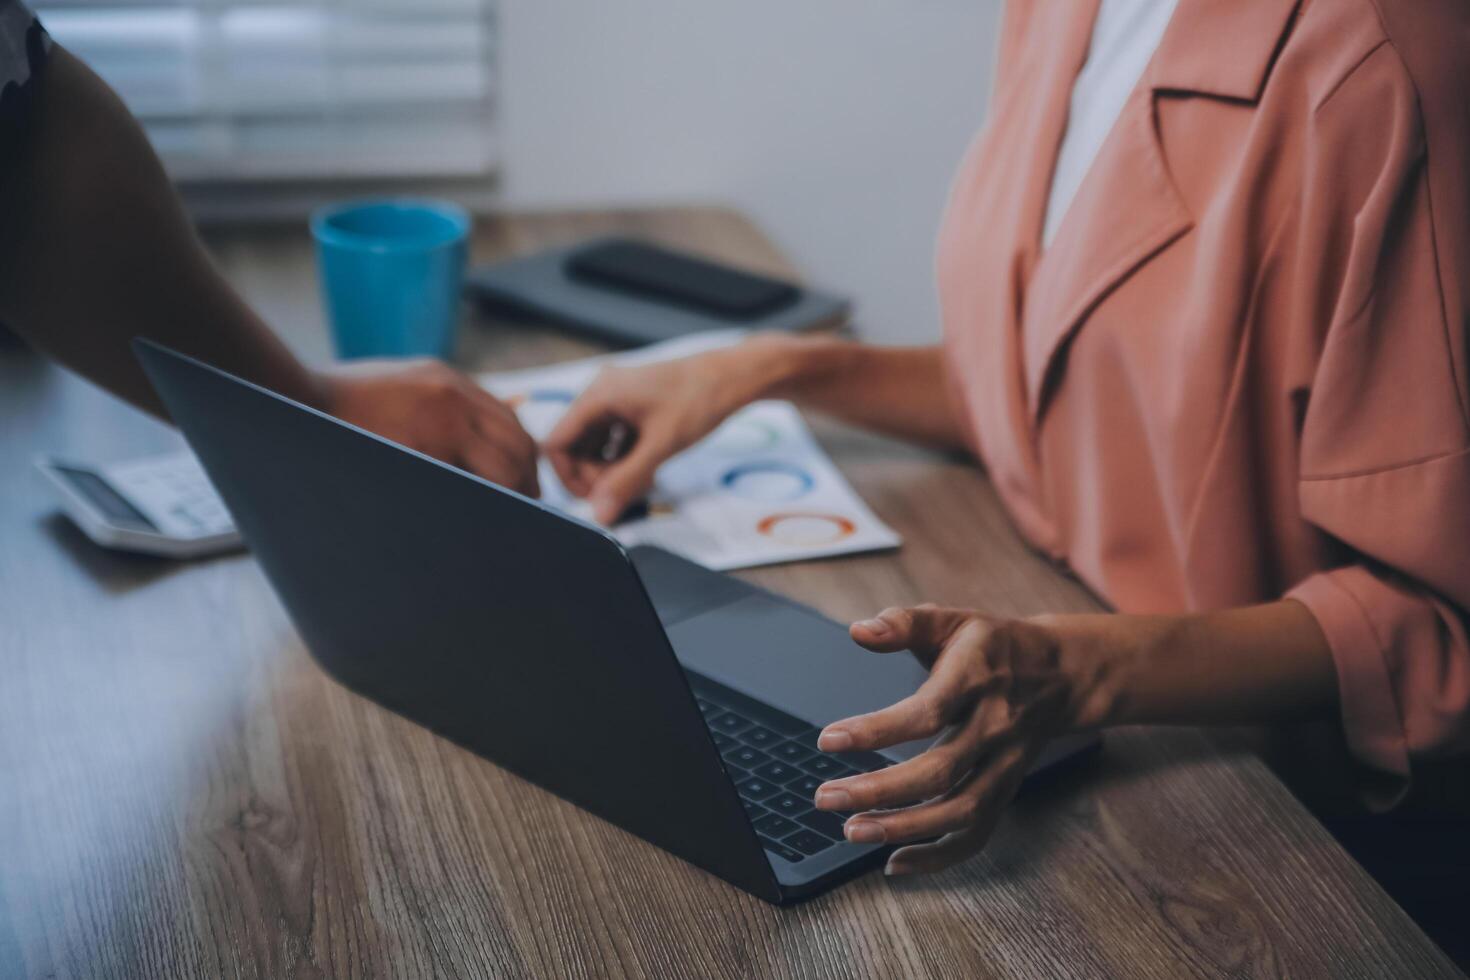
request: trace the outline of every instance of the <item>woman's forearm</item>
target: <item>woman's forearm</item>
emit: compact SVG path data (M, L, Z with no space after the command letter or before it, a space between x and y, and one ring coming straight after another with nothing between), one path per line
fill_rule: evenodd
M967 443L948 401L940 347L882 347L837 339L770 335L755 338L737 350L757 379L758 397L777 397L883 433L945 449L963 449Z
M1297 601L1283 600L1267 604L1199 614L1153 616L1110 614L1041 617L1037 622L1049 626L1058 638L1060 650L1080 679L1079 696L1091 700L1078 711L1088 728L1132 724L1227 725L1265 724L1327 717L1335 708L1337 700L1336 674L1330 648L1312 613Z

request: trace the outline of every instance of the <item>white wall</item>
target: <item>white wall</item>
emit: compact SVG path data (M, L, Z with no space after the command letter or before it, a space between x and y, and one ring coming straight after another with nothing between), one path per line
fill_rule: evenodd
M663 201L706 201L732 204L753 217L811 280L856 297L858 321L867 337L894 342L926 341L938 335L931 260L938 218L954 166L984 117L992 69L1000 0L501 0L504 163L502 192L509 204L531 206Z

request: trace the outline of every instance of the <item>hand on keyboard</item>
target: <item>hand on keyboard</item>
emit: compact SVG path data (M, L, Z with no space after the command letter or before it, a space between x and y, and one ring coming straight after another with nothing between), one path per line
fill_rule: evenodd
M1064 655L1060 630L1036 621L1002 620L966 610L922 607L884 610L877 618L852 625L853 640L876 652L912 651L930 671L929 679L912 695L882 710L832 723L822 731L818 744L826 751L874 751L913 740L951 733L920 755L878 773L833 775L817 792L817 806L824 811L860 812L844 825L848 841L907 845L891 854L886 874L935 871L971 856L983 847L1037 755L1051 738L1095 724L1081 661Z
M823 780L855 775L889 765L887 759L872 753L847 753L840 756L826 755L817 749L818 728L764 706L753 704L707 683L697 683L698 704L733 781L765 849L794 864L843 842L843 815L817 811L812 800Z

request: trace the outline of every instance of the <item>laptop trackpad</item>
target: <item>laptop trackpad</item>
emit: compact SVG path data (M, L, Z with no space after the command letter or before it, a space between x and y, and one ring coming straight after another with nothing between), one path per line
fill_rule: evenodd
M681 663L689 669L818 726L856 714L877 710L911 694L928 675L909 653L875 654L856 645L842 627L810 611L754 594L669 627L669 639ZM895 754L908 756L924 747L917 743Z

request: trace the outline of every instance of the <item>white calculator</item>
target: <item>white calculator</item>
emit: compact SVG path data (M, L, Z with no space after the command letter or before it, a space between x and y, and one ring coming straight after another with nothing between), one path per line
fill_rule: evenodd
M56 490L65 511L95 543L113 549L179 558L199 557L240 548L243 543L230 515L193 453L185 451L101 465L89 465L48 457L37 458L36 465Z

